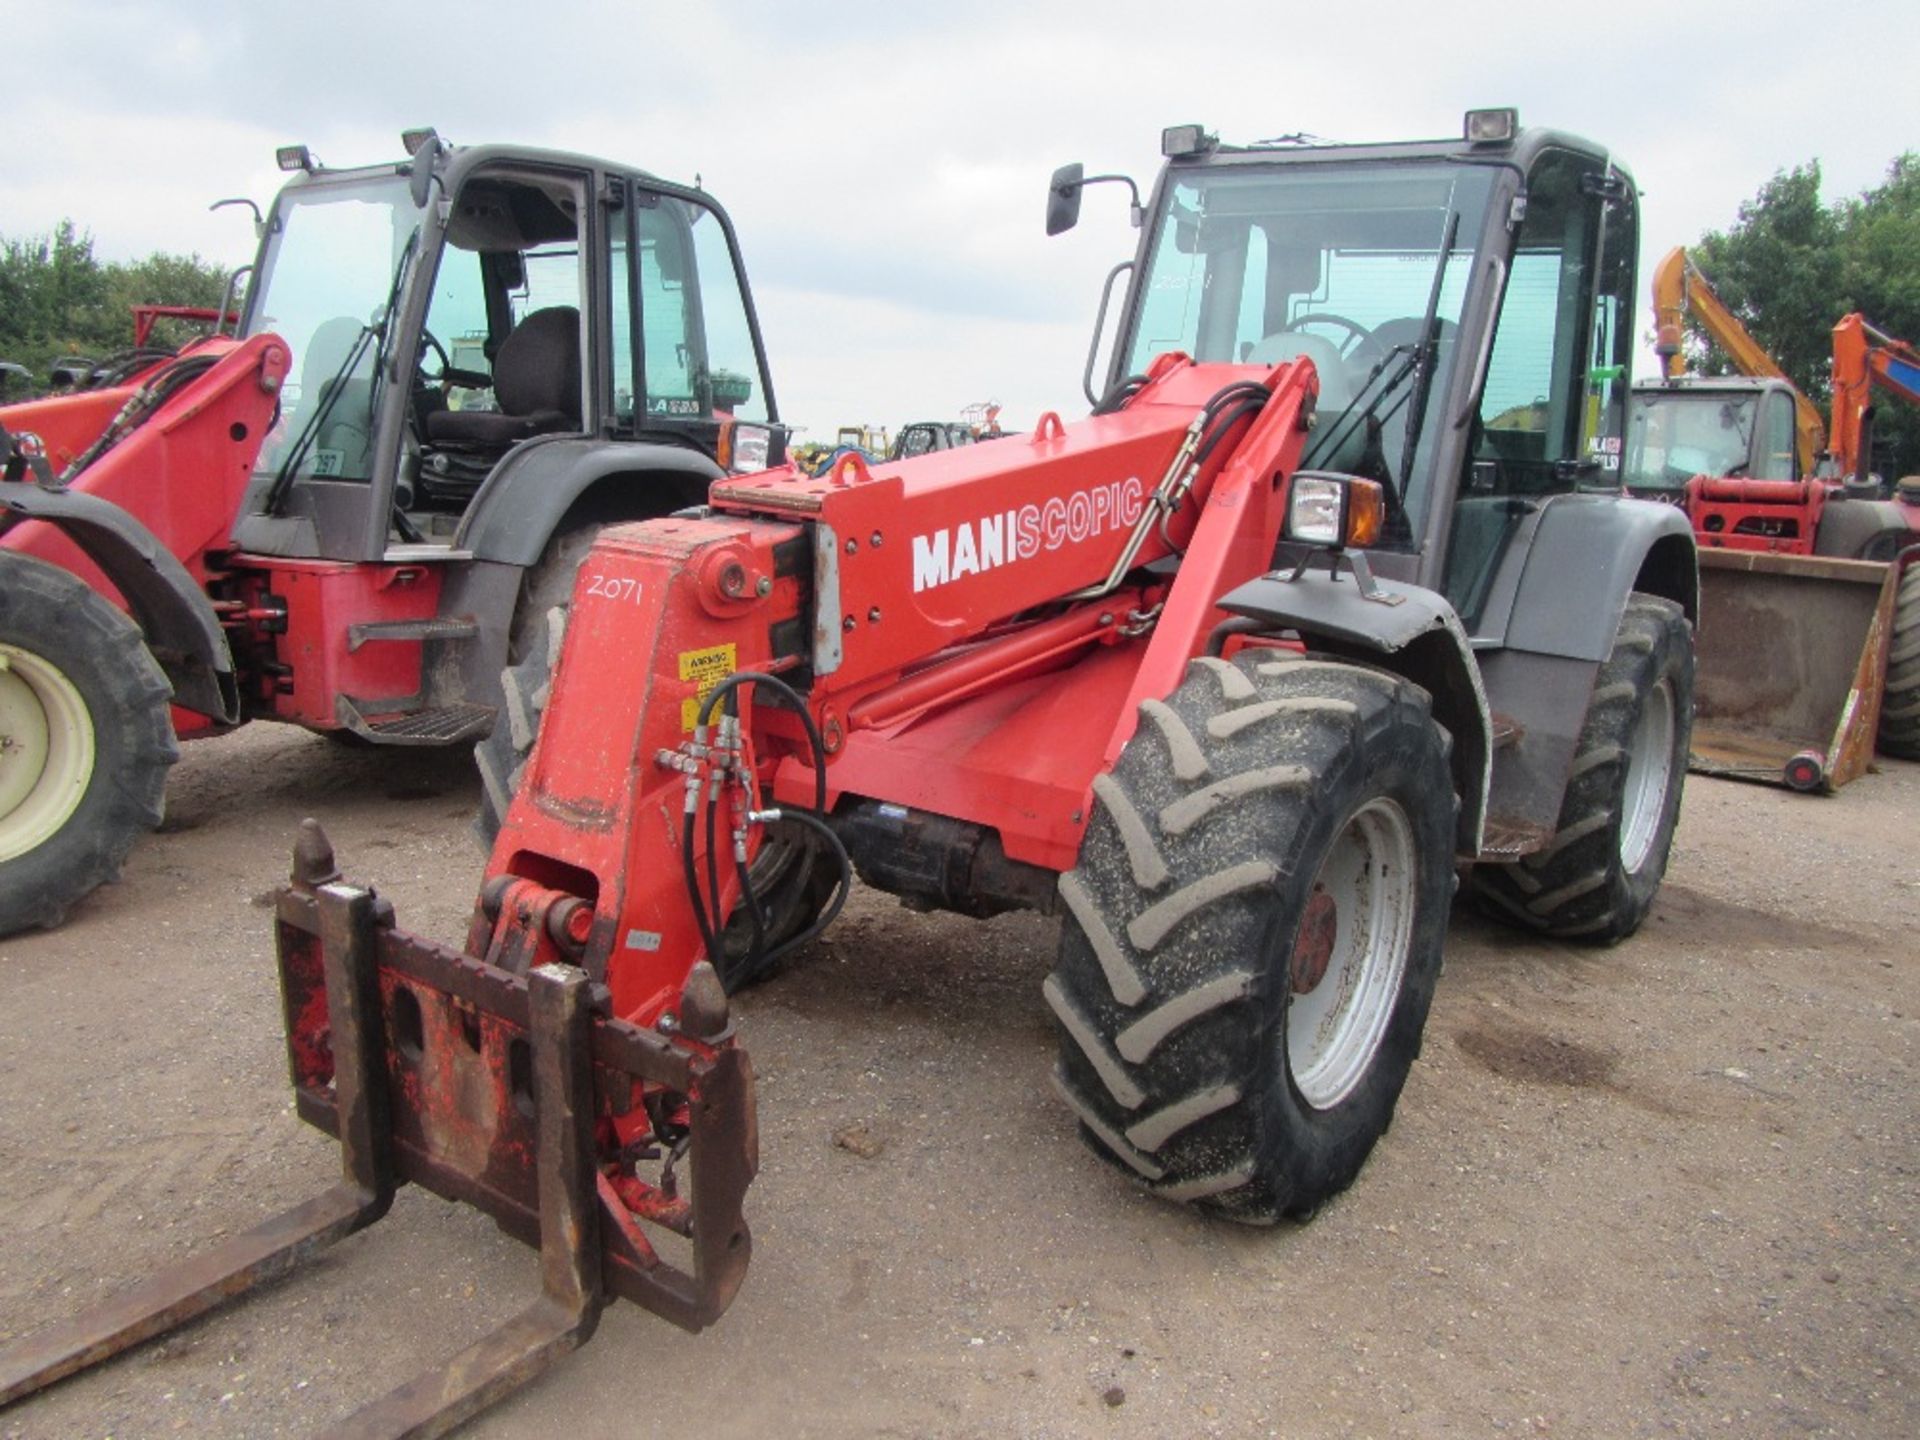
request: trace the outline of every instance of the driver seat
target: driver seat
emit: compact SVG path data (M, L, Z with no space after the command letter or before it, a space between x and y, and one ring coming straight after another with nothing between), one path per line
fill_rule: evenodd
M1319 433L1324 434L1353 403L1356 397L1355 379L1338 346L1327 338L1299 330L1285 330L1268 335L1251 345L1244 358L1246 363L1270 366L1301 358L1312 360L1320 380L1317 407ZM1344 472L1359 463L1365 447L1365 427L1355 426L1351 434L1343 438L1336 454L1316 456L1316 468Z
M502 343L493 364L494 391L500 411L437 411L427 415L427 439L432 443L500 453L517 442L538 435L581 428L581 363L578 309L571 306L554 306L535 311L523 318Z

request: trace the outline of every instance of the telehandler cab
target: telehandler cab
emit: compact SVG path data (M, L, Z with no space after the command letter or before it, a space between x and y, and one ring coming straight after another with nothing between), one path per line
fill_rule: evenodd
M494 725L502 672L570 591L573 571L601 524L668 513L700 500L714 477L779 461L785 450L743 269L725 212L706 194L588 157L506 146L448 147L430 132L409 132L409 161L354 169L323 169L298 145L280 152L291 177L265 217L238 335L212 336L125 385L8 408L0 429L0 934L58 923L72 904L114 874L138 836L157 823L177 741L271 718L373 745L470 745Z
M1665 868L1684 776L1692 677L1693 538L1677 509L1621 497L1616 478L1634 293L1635 190L1597 145L1516 125L1511 111L1473 114L1463 140L1329 148L1224 147L1193 126L1168 132L1104 387L1087 419L1042 418L1032 434L883 465L845 456L819 479L792 468L715 482L702 510L601 533L572 594L505 681L507 719L487 747L518 772L460 952L405 933L369 889L344 883L311 821L276 912L290 1062L301 1115L342 1139L349 1177L334 1193L0 1360L0 1398L24 1393L205 1307L377 1215L404 1180L473 1202L542 1250L544 1295L515 1325L359 1417L351 1434L453 1424L589 1334L605 1296L622 1293L689 1328L715 1320L741 1284L750 1247L740 1202L758 1161L751 1077L726 994L820 932L858 874L919 908L1058 911L1062 943L1043 998L1059 1021L1058 1086L1094 1151L1159 1196L1249 1223L1306 1216L1349 1184L1386 1127L1423 1035L1458 867L1497 912L1547 934L1610 943L1642 923ZM1049 230L1073 223L1086 179L1070 166L1050 186Z

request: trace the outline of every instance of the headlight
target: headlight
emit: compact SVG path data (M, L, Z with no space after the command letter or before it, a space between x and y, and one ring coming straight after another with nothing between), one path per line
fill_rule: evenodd
M1368 547L1379 542L1384 522L1384 492L1377 483L1356 477L1312 472L1296 472L1290 485L1285 539L1331 549Z
M764 427L749 425L735 425L733 432L732 470L740 474L755 473L766 469L771 445L771 431Z

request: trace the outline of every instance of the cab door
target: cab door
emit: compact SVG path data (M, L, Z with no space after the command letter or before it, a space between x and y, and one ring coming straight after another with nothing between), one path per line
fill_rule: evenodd
M1543 151L1529 171L1524 213L1512 250L1449 536L1442 590L1473 635L1488 634L1505 621L1490 601L1507 550L1548 497L1585 488L1619 489L1632 337L1637 218L1632 187L1593 156L1556 148Z
M784 430L780 427L758 329L731 225L723 211L700 192L635 180L631 186L626 225L613 228L614 427L637 437L675 438L694 444L731 470L760 468L784 460Z

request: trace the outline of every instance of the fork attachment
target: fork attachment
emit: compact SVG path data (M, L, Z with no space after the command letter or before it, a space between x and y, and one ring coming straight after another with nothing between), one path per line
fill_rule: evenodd
M729 1042L682 1045L604 1014L605 994L573 965L542 964L523 977L392 929L391 908L370 891L339 882L316 826L296 851L296 882L277 893L277 938L290 1061L300 1117L339 1138L343 1179L318 1196L45 1332L0 1349L0 1405L7 1405L285 1274L321 1249L384 1216L398 1187L408 1182L478 1207L541 1253L542 1293L519 1314L463 1352L363 1408L325 1433L347 1438L441 1435L523 1385L592 1336L606 1299L620 1294L690 1331L721 1316L744 1278L752 1246L740 1205L758 1163L751 1071L746 1054ZM689 1267L668 1264L638 1223L642 1217L689 1241ZM640 1179L634 1159L669 1154L657 1185ZM643 1118L672 1115L669 1129Z

